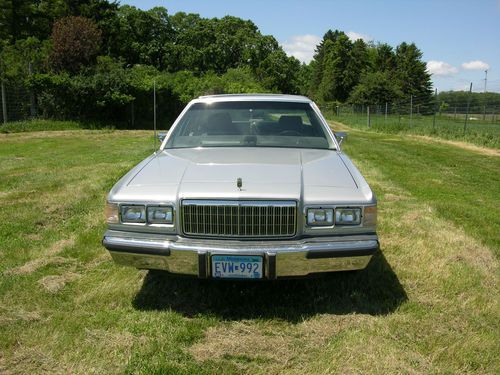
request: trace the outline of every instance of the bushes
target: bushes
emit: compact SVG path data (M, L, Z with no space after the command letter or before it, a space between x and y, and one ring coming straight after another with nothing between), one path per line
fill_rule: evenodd
M83 67L94 61L98 53L101 43L101 32L93 21L87 18L70 16L62 18L54 23L52 34L52 50L50 56L50 61L55 70L76 73Z
M28 79L28 84L37 94L39 112L45 118L85 120L112 123L121 128L149 127L153 120L153 85L156 80L157 102L157 120L162 127L168 127L182 109L191 99L201 95L212 94L251 92L264 92L268 91L257 82L249 68L229 69L223 76L210 72L197 77L193 72L183 71L172 73L161 72L150 66L137 65L127 68L120 62L107 57L99 57L95 67L71 76L66 73L35 74Z

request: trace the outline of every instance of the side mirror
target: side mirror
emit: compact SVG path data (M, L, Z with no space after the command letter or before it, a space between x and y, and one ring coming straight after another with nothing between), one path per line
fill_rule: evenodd
M160 142L160 144L163 142L167 135L167 133L158 133L158 135L157 136Z
M347 133L345 132L336 132L334 133L336 138L339 143L340 146L347 137Z

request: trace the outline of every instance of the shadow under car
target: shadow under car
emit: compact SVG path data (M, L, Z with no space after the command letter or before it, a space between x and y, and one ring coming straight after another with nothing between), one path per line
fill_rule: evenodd
M201 314L213 315L222 319L235 320L258 318L277 318L297 322L314 315L323 313L340 314L361 313L375 315L381 315L391 313L403 302L407 300L407 296L397 277L381 251L377 251L365 269L354 272L340 272L324 274L309 278L266 281L228 281L180 277L159 271L149 271L145 278L142 286L133 301L133 306L140 310L173 310L185 316L195 316Z

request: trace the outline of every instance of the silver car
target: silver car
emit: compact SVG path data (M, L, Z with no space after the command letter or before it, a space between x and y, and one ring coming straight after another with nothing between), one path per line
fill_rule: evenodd
M301 276L327 272L364 269L379 246L376 230L377 208L374 194L358 170L340 147L342 139L333 133L316 105L306 97L286 95L253 94L204 96L190 102L171 127L157 152L145 159L119 180L109 193L106 211L108 228L102 241L116 263L143 269L156 269L203 278L240 279L272 279Z

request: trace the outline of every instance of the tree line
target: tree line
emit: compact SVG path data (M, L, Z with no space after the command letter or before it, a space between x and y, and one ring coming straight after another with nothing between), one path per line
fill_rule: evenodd
M90 118L127 123L148 120L152 112L151 94L154 81L157 87L160 101L158 108L164 119L172 119L187 101L198 95L214 93L271 92L307 95L320 103L338 103L373 104L398 101L411 95L432 100L431 80L420 51L413 43L402 43L394 48L384 43L367 43L360 39L351 41L344 32L328 30L316 49L313 60L308 64L300 63L296 58L288 56L273 36L263 35L252 21L230 16L219 18L204 18L197 14L178 13L170 14L163 6L147 10L104 0L0 0L0 80L21 83L34 92L41 115L49 117Z

